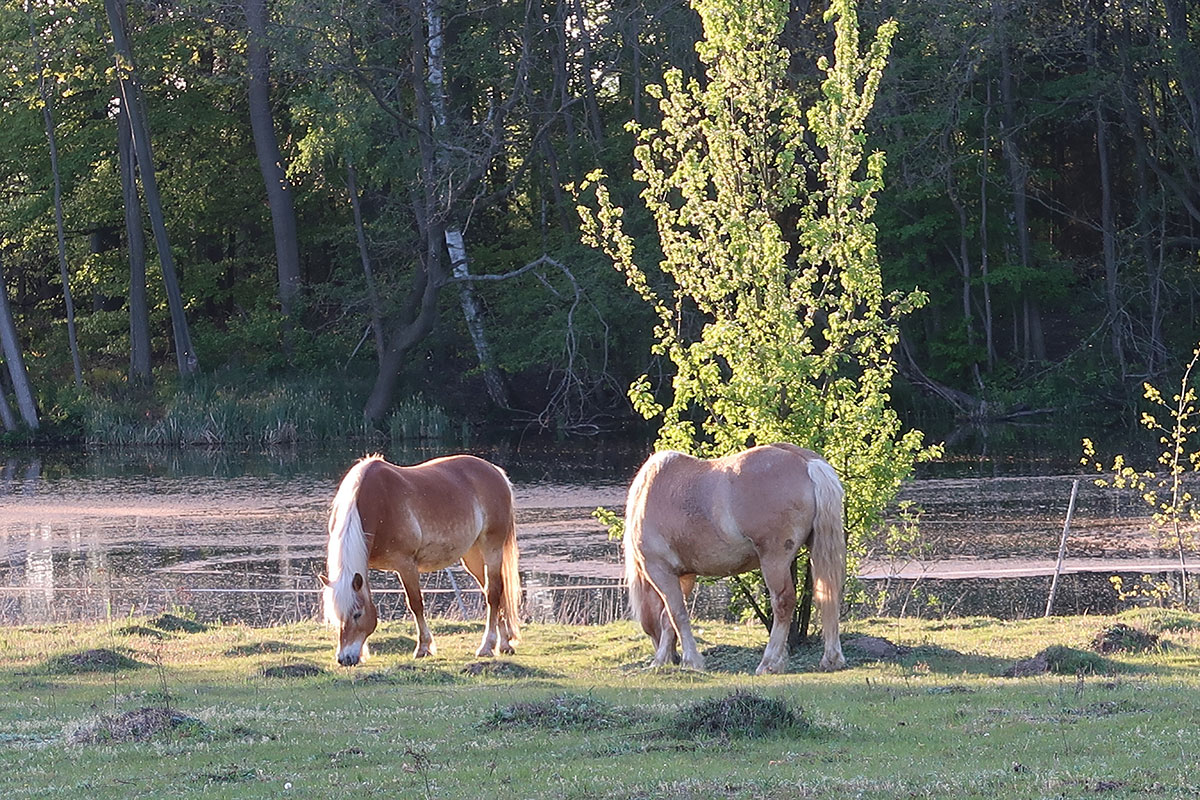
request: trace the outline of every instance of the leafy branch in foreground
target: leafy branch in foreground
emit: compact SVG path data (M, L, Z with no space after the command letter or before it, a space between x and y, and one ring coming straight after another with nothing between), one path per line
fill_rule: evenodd
M1163 448L1157 460L1166 471L1138 470L1128 464L1124 455L1117 454L1108 470L1112 476L1095 480L1097 486L1136 491L1152 510L1153 528L1159 532L1163 545L1174 550L1178 558L1181 577L1180 600L1185 608L1188 603L1188 571L1186 553L1195 547L1197 526L1200 522L1200 509L1193 494L1184 487L1184 475L1200 471L1200 446L1189 451L1189 439L1200 427L1197 423L1196 393L1192 377L1200 358L1200 345L1197 345L1182 376L1179 391L1168 401L1157 388L1148 383L1143 384L1145 399L1158 408L1157 412L1143 412L1140 422L1144 427L1159 434L1159 443ZM1082 440L1083 451L1082 464L1094 467L1097 472L1106 472L1103 463L1097 460L1095 446L1091 439ZM1165 412L1163 423L1158 415ZM1131 594L1122 592L1123 598Z

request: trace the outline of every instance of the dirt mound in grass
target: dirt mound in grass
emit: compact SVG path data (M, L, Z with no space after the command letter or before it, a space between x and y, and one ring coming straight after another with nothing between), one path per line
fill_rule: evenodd
M461 672L466 675L477 677L525 678L550 677L551 673L502 659L471 662L463 666Z
M1116 664L1093 653L1059 645L1054 645L1043 650L1031 658L1018 662L1002 673L1002 677L1027 677L1051 673L1059 675L1086 675L1113 674L1116 670Z
M615 709L608 703L588 695L564 693L543 700L517 703L507 706L494 708L482 723L487 727L525 727L558 730L569 729L594 729L612 726L619 718Z
M843 649L850 655L858 655L864 659L887 660L898 658L911 652L912 648L902 645L898 645L885 638L865 635L848 638L843 644Z
M706 699L682 708L675 714L666 729L668 734L681 738L761 738L794 735L807 731L812 727L800 710L779 699L766 697L753 692L739 691L724 697Z
M61 674L75 674L93 672L113 672L125 669L135 669L145 665L124 653L105 648L96 648L73 653L67 653L51 659L46 663L47 672Z
M191 633L197 633L209 630L209 625L171 613L164 613L149 621L148 625L161 631Z
M1157 649L1161 646L1158 636L1123 623L1117 623L1097 633L1091 643L1091 649L1098 653L1104 654L1117 653L1141 653Z
M93 723L79 727L68 735L67 741L72 744L94 744L139 741L146 741L165 732L176 732L186 735L195 735L203 730L203 723L192 717L164 707L144 707L114 716L103 716Z
M321 674L325 671L316 665L305 663L288 663L279 665L265 666L259 671L263 677L275 679L298 678L310 677Z

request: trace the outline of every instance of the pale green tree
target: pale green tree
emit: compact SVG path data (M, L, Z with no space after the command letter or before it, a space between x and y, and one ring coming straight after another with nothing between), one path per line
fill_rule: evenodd
M919 431L905 429L890 403L900 318L925 301L922 292L885 294L876 250L875 197L882 185L883 153L867 153L864 122L872 106L896 25L883 23L865 52L860 48L856 10L851 0L834 0L826 18L835 28L834 56L817 62L824 79L809 103L788 76L789 54L779 41L788 13L787 0L692 0L705 30L697 51L707 69L702 80L686 80L674 69L650 92L660 103L662 121L659 129L632 127L637 134L635 178L645 184L640 196L656 223L663 256L659 266L669 285L663 290L637 261L633 239L623 228L623 209L613 203L602 174L594 173L580 191L595 191L595 209L580 205L585 240L605 251L630 284L658 313L654 351L669 358L675 368L669 405L659 403L647 375L634 382L629 393L636 409L649 419L661 418L657 447L711 458L772 441L789 441L820 451L840 473L847 490L847 525L853 550L874 530L917 461L933 454Z

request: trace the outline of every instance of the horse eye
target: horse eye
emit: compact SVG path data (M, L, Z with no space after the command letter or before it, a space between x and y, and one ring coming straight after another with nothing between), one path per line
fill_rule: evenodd
M361 610L360 612L355 612L353 615L353 620L357 621L357 620L361 618L362 614Z

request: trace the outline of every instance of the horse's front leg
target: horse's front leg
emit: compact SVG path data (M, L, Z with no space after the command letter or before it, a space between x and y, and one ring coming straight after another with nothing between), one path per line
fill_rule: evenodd
M423 601L419 580L419 573L415 563L406 565L395 571L405 591L409 607L414 617L417 628L417 642L413 657L419 658L436 654L436 646L425 619Z
M761 661L756 670L756 674L785 672L788 662L788 633L797 602L795 585L791 570L791 558L784 555L772 557L762 558L760 564L764 580L770 595L774 619L768 642Z

